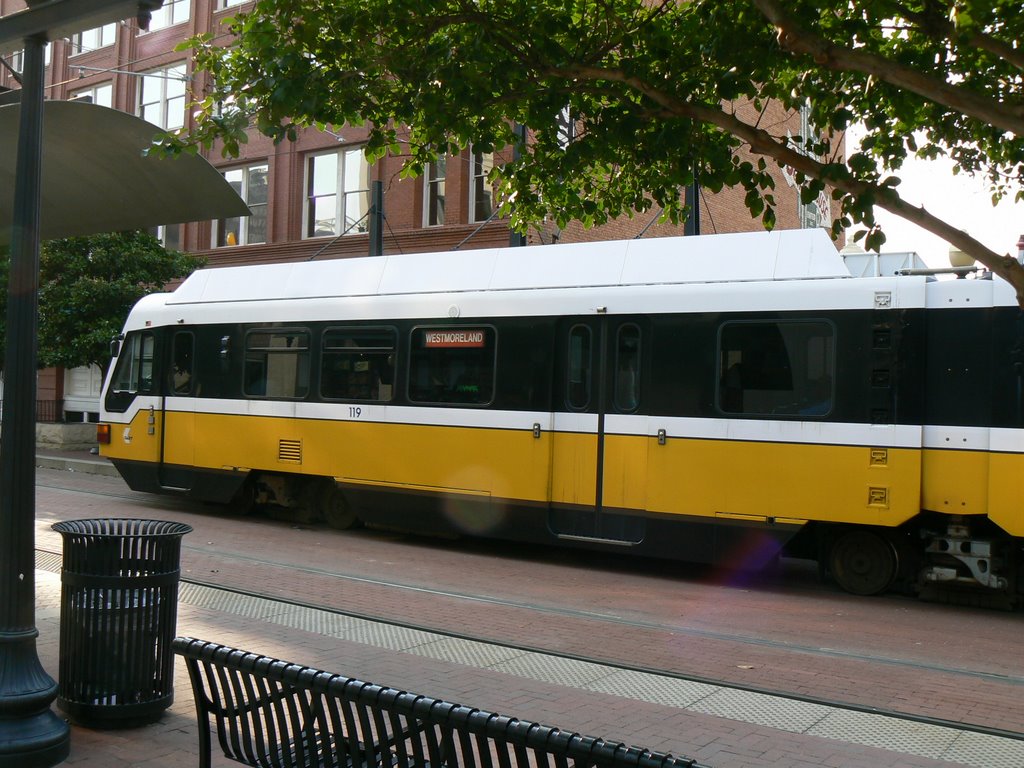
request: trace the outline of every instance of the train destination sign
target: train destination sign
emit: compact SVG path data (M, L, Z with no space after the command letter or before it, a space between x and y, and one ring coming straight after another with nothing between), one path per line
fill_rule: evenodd
M424 347L429 348L479 348L485 345L485 330L471 329L460 329L458 330L429 330L424 332Z

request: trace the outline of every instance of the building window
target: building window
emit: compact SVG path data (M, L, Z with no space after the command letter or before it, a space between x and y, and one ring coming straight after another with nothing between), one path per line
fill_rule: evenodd
M24 48L11 53L8 62L11 68L18 73L22 73L24 66ZM49 66L51 59L51 43L46 43L44 50L44 66Z
M246 396L295 399L305 397L309 390L309 372L310 348L308 332L285 329L268 331L253 331L246 337L244 376L244 392Z
M827 415L832 410L834 371L834 329L830 323L822 321L759 322L728 322L721 327L719 343L719 409L725 413L750 415L819 417Z
M556 130L557 142L560 148L564 150L576 139L577 131L577 123L572 114L570 107L567 104L560 112L556 120Z
M445 224L445 192L446 170L446 158L440 156L436 161L428 164L424 179L425 183L424 196L425 200L424 211L424 226L439 226Z
M169 67L144 73L140 79L138 109L137 113L141 118L166 130L181 128L184 124L186 93L186 85L185 64L179 64Z
M494 190L489 175L494 166L493 153L472 152L472 164L470 198L471 221L476 222L487 221L495 213Z
M828 203L828 194L820 195L816 200L804 203L801 197L798 193L798 214L802 228L812 228L828 226L830 222L827 212L830 207ZM805 143L801 149L802 153L807 154L806 146L807 138L818 134L810 118L810 104L803 104L800 109L800 134ZM822 206L823 197L826 205Z
M814 200L805 202L802 197L801 185L798 183L795 171L788 166L781 169L782 174L788 185L797 191L797 214L801 228L831 227L831 198L828 189L823 189ZM800 154L812 156L819 161L825 161L823 157L811 153L808 148L808 142L820 134L811 121L811 107L807 102L799 108L799 141L787 129L787 139L791 147Z
M372 401L391 401L393 392L394 361L396 334L392 328L349 328L329 329L324 333L320 387L322 397L332 399L348 399Z
M71 94L71 100L80 101L84 101L106 107L112 107L112 84L106 83L89 88L76 91Z
M228 170L223 173L226 180L250 208L251 215L247 217L236 217L217 220L214 225L213 246L218 247L266 243L267 237L268 164L263 164Z
M191 0L164 0L163 4L159 9L152 11L151 18L148 31L154 31L168 27L187 21L190 17L190 10Z
M307 160L305 237L366 233L370 200L369 193L369 167L362 149L353 149L310 156Z
M71 56L96 50L114 44L117 26L114 22L103 26L76 33L71 38Z
M448 327L413 329L409 373L409 399L415 402L484 405L491 401L494 390L496 340L494 329L489 327Z
M181 250L182 241L181 232L182 228L180 224L162 225L148 228L148 232L156 238L165 249L172 250Z
M217 6L219 9L223 9L243 4L249 0L218 0Z

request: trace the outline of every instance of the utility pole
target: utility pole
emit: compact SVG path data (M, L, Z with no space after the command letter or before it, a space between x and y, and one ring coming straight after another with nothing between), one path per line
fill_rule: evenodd
M384 220L383 197L383 182L375 179L371 184L371 200L368 221L369 247L369 256L383 256L383 228Z
M692 184L688 185L685 190L685 201L689 208L688 216L684 224L684 236L700 235L700 187L695 174Z
M527 137L527 126L520 124L516 124L514 130L519 140L513 145L513 162L518 161L521 156L521 152L526 143ZM512 230L510 233L509 245L513 247L519 247L527 245L526 235Z

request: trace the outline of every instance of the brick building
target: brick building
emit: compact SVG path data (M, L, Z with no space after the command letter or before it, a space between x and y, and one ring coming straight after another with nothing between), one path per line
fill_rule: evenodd
M387 157L370 167L360 151L366 130L348 125L328 132L306 131L295 141L277 145L254 133L239 158L225 159L214 153L208 159L235 185L254 213L247 219L197 222L161 227L156 233L167 246L205 255L212 266L366 255L369 251L368 216L371 183L380 180L384 191L383 253L432 251L503 246L511 241L507 221L495 216L486 172L503 158L466 151L433 165L421 179L399 179L401 158ZM236 0L165 0L146 32L133 19L82 32L69 39L53 40L47 48L45 84L47 99L89 98L95 103L133 113L163 128L177 128L187 123L189 92L201 90L201 82L195 82L188 52L174 50L181 41L200 32L223 33L222 21L246 6ZM547 224L529 231L529 244L662 236L682 234L679 227L652 223L656 210L589 230L573 224L562 232ZM100 384L98 371L76 370L40 378L40 398L65 401L63 410L73 419L89 418ZM761 225L743 206L743 190L724 190L717 194L701 191L699 221L701 234L757 230ZM816 205L802 206L794 185L779 171L776 194L779 228L817 226L831 221L831 210L822 217ZM16 88L21 56L14 53L0 69L0 88ZM0 17L25 8L23 0L0 0ZM800 116L793 115L792 133L800 133Z

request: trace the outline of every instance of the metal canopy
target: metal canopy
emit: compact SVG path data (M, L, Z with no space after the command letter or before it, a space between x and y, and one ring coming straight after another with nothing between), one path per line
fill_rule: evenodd
M127 113L84 102L49 101L44 104L43 131L41 238L47 239L151 227L167 224L250 215L249 209L222 175L201 156L184 154L173 158L158 158L142 154L162 129ZM16 151L0 151L0 247L10 244L13 212ZM18 140L19 105L0 106L0 147L15 148Z

